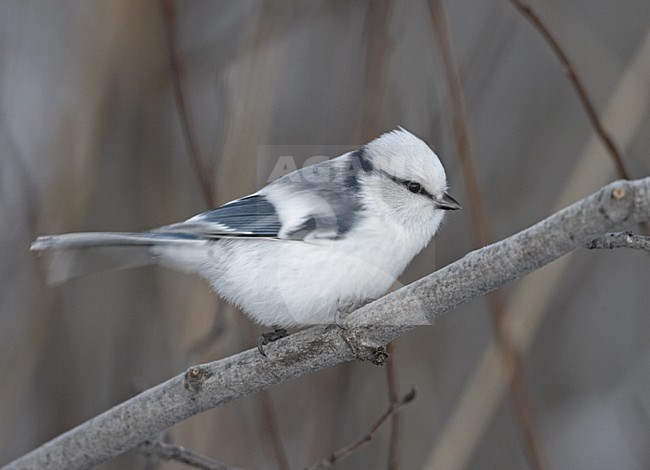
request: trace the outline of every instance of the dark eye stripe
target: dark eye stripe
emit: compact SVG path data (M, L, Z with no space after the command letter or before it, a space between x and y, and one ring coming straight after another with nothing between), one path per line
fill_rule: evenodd
M392 175L382 170L380 170L381 173L398 184L403 185L407 189L412 192L416 194L420 194L426 197L433 199L433 195L428 192L421 184L415 181L402 179Z

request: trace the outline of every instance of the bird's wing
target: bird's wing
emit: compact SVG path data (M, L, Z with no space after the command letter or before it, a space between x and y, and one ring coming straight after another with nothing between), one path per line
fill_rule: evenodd
M233 201L213 210L198 215L184 222L163 227L151 232L157 236L194 239L227 238L271 238L297 240L334 239L342 237L357 223L362 206L358 196L359 182L356 168L349 167L355 155L351 154L324 163L307 167L277 180L255 194Z
M190 238L215 238L238 237L265 237L272 238L277 236L282 227L275 208L265 196L254 194L230 202L215 209L199 214L184 222L162 227L153 232L157 234L173 236L184 236Z
M266 196L276 208L281 225L277 238L286 239L296 239L308 241L319 239L336 239L344 237L361 219L362 206L360 194L360 174L362 170L358 162L359 158L356 151L335 159L301 169L277 180L270 185L261 190L258 194Z
M301 169L275 181L257 193L233 201L213 210L198 215L184 222L163 227L151 232L157 236L196 239L225 238L271 238L295 240L333 239L343 237L359 220L358 215L362 208L359 196L359 165L355 162L358 157L354 152L333 160Z

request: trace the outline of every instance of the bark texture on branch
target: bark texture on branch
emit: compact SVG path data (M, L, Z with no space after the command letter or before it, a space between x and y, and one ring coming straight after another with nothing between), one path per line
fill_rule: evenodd
M650 177L640 180L615 182L525 230L501 241L469 253L461 259L416 282L363 307L349 317L348 329L313 327L278 341L267 347L268 358L262 357L256 348L210 363L192 367L184 373L146 391L63 434L8 465L8 469L87 468L133 448L147 439L195 414L326 367L355 359L365 359L380 363L385 360L384 345L419 325L428 324L435 318L465 302L491 291L540 267L608 232L622 228L628 224L650 219Z
M650 251L650 237L641 235L635 235L629 231L624 232L608 233L600 237L593 240L586 245L586 248L591 249L604 249L625 248L629 248L647 251Z

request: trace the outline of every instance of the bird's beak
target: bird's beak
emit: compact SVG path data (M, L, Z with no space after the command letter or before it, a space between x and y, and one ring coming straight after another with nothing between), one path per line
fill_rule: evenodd
M448 210L456 210L461 209L461 205L452 197L447 193L443 193L443 196L439 199L435 201L437 209Z

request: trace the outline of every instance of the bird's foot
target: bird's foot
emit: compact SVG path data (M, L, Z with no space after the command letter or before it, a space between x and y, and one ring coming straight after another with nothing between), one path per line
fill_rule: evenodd
M338 308L335 313L334 319L334 323L327 324L324 331L329 331L336 328L337 330L346 331L348 328L344 323L347 316L351 310L347 308Z
M285 328L275 327L273 331L268 332L261 334L258 340L257 347L258 345L258 350L264 357L268 357L267 356L264 350L264 346L268 345L270 343L278 340L289 335L288 331Z
M337 309L336 314L335 312L334 324L335 326L342 330L347 330L347 326L343 323L347 317L350 312L346 310L346 311L340 310L342 309Z
M367 299L362 301L358 302L344 304L339 306L335 312L334 321L333 325L329 325L327 329L331 327L335 326L344 331L348 329L347 325L344 324L349 314L373 301L375 299Z

